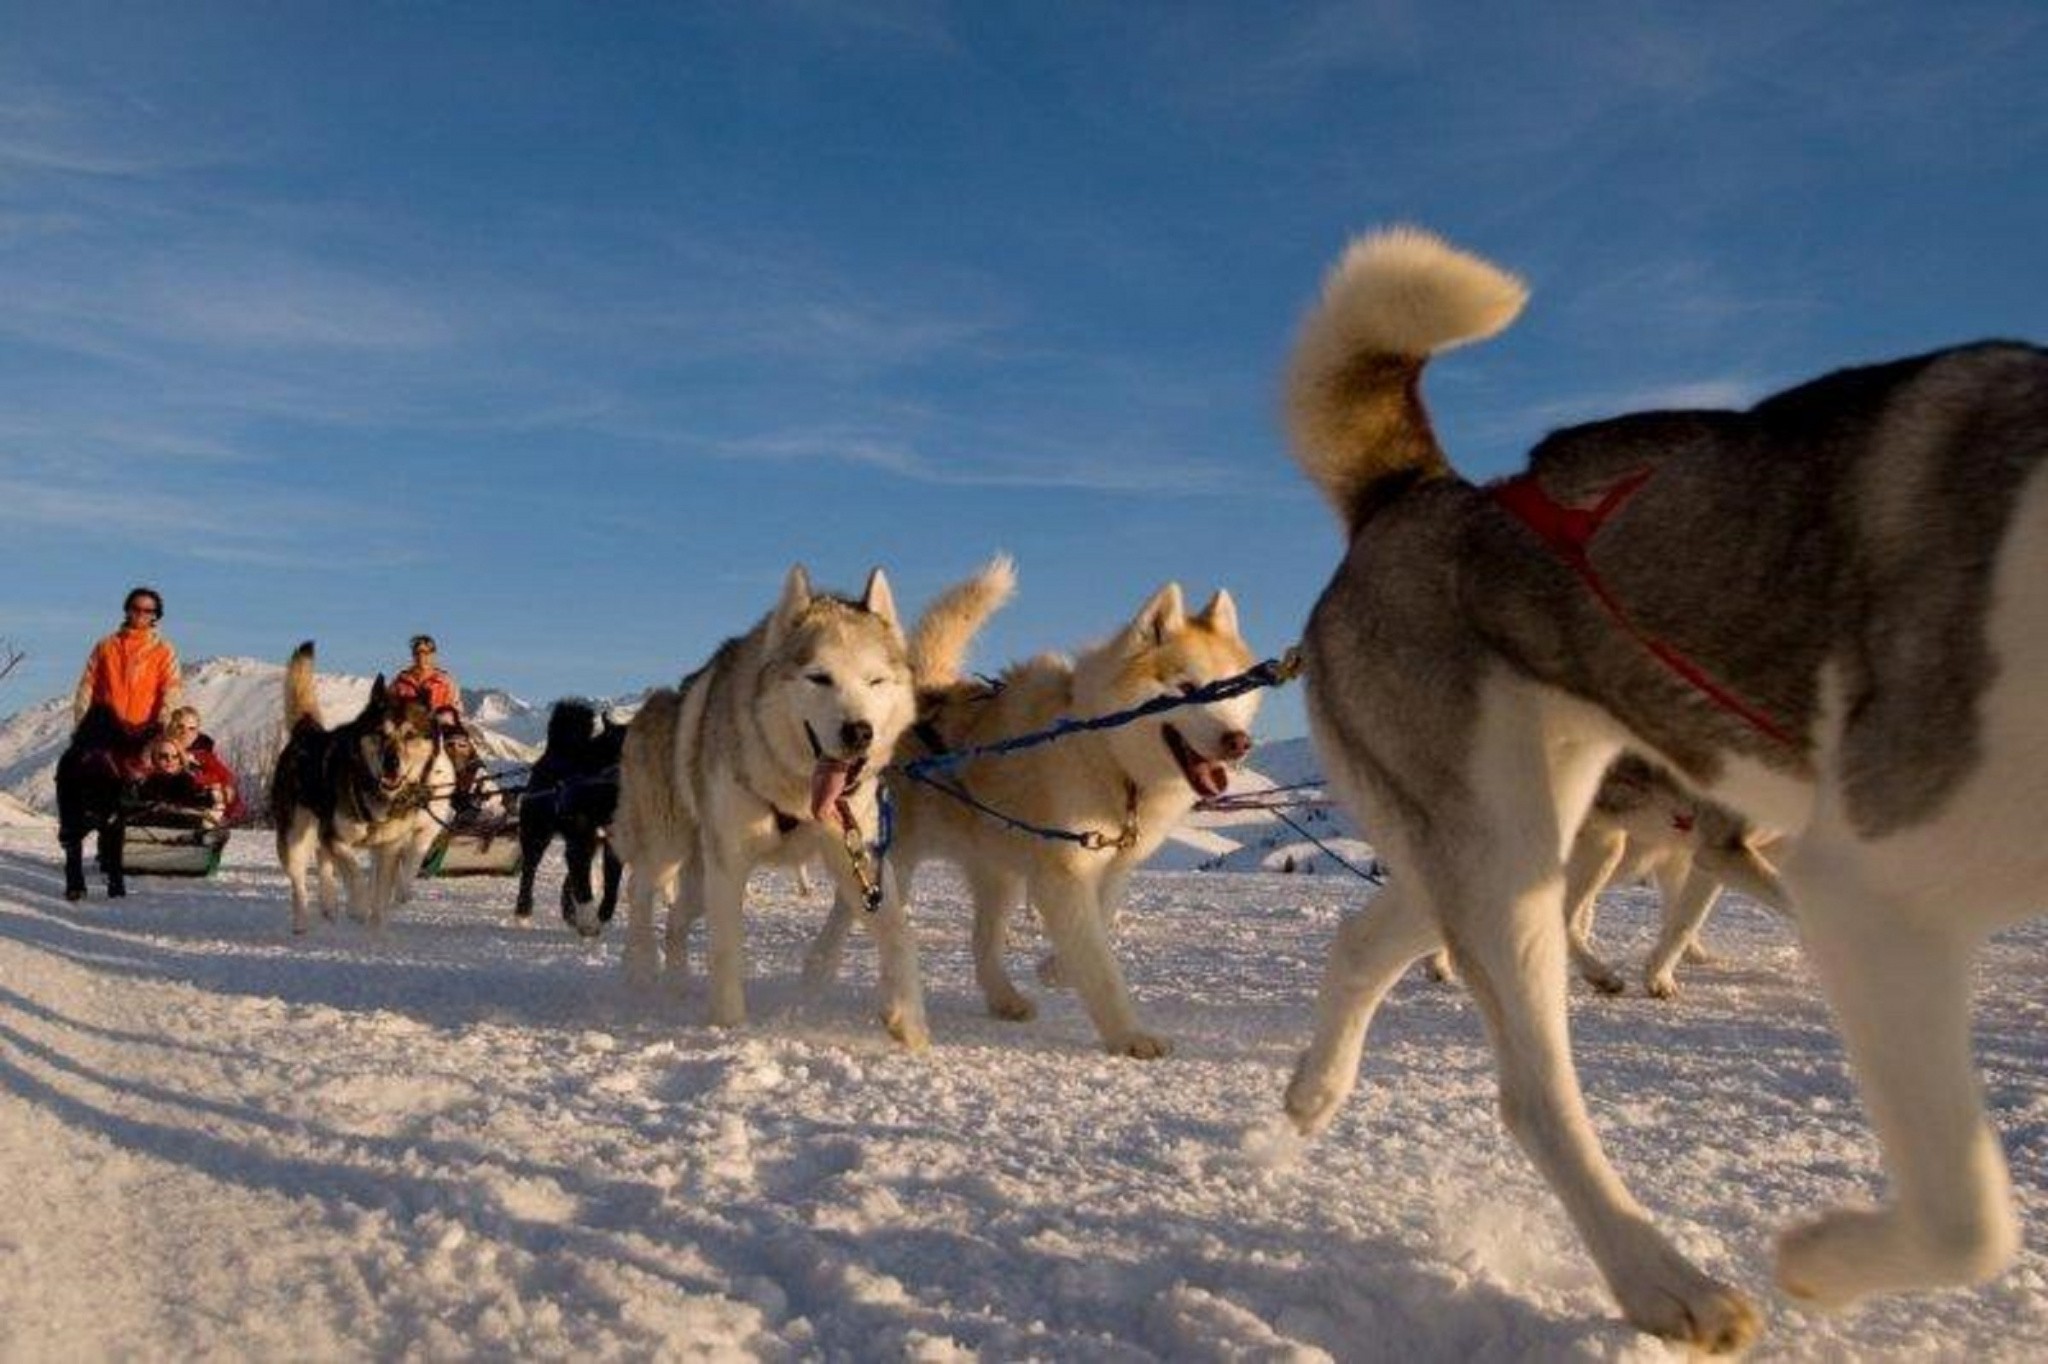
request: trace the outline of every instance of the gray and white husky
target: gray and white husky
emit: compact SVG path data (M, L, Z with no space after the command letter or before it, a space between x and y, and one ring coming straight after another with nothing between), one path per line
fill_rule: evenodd
M1100 835L1088 845L1013 828L926 784L891 777L899 808L895 863L908 895L914 867L930 858L953 861L963 869L974 901L972 943L977 977L992 1015L1014 1021L1032 1018L1036 1005L1011 982L1003 964L1006 918L1028 895L1054 946L1059 978L1075 988L1108 1052L1144 1059L1163 1056L1169 1044L1141 1025L1110 939L1131 872L1154 852L1200 798L1220 794L1253 745L1249 732L1260 699L1255 692L1163 712L1123 726L1076 734L1042 746L974 759L945 774L944 781L1013 820L1070 833ZM1039 731L1062 719L1107 715L1239 674L1253 663L1229 593L1221 590L1201 611L1189 613L1178 584L1162 586L1112 637L1071 659L1048 655L1011 667L994 686L961 676L966 646L981 622L1009 597L1015 581L1009 561L1001 558L933 603L912 634L912 658L921 697L915 747L972 748ZM805 977L813 988L831 977L852 912L842 896L810 954Z
M667 970L679 987L687 972L687 932L697 916L708 918L709 1016L716 1026L737 1026L745 1021L742 907L748 872L758 864L820 862L836 880L841 897L862 904L871 890L880 896L870 920L878 939L883 1020L891 1036L917 1050L929 1044L915 944L888 860L873 853L879 829L878 777L915 713L915 695L904 637L886 578L876 569L859 601L814 593L801 565L790 570L778 605L747 634L728 641L676 689L657 689L636 714L625 739L612 843L626 870L629 923L624 955L628 977L646 983L660 973L653 924L655 896L674 889L665 936Z
M307 640L291 656L284 675L284 715L288 739L277 760L270 798L280 861L290 884L292 932L304 933L308 927L309 889L317 876L322 913L332 917L332 873L344 880L352 912L378 927L417 867L424 809L435 798L429 783L447 766L428 707L417 702L392 700L379 674L363 709L355 718L331 730L324 727L315 687L314 644ZM353 855L358 848L371 854L371 877L366 887Z
M1314 1036L1286 1089L1285 1109L1304 1132L1323 1128L1354 1086L1370 1016L1403 967L1444 940L1481 1007L1500 1063L1503 1119L1557 1193L1630 1321L1713 1350L1741 1348L1760 1326L1744 1296L1698 1271L1656 1228L1607 1163L1585 1109L1567 1045L1562 862L1604 772L1624 747L1654 758L1702 793L1794 841L1781 873L1880 1141L1891 1187L1884 1206L1830 1211L1782 1237L1775 1268L1786 1293L1830 1307L1873 1293L1984 1281L2008 1263L2019 1243L2005 1162L1984 1113L1969 1045L1971 958L1986 935L2040 912L2048 894L2048 353L2022 343L1979 344L1830 375L1736 412L1671 410L1557 431L1534 449L1528 474L1491 490L1457 478L1435 440L1419 387L1430 354L1501 330L1526 298L1519 280L1424 233L1398 229L1359 240L1334 269L1297 342L1288 409L1300 462L1343 519L1349 550L1312 612L1304 643L1311 729L1332 781L1393 868L1391 886L1338 932L1320 992Z

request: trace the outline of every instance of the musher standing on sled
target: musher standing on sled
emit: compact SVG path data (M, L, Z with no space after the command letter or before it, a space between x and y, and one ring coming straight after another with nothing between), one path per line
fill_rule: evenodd
M74 729L93 705L104 705L130 732L163 724L181 697L180 664L174 647L156 631L163 612L161 595L152 587L136 586L125 597L122 628L97 642L90 654L73 697Z

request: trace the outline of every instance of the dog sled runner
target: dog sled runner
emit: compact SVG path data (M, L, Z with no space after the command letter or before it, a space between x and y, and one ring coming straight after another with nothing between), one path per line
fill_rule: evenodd
M212 876L221 864L231 831L224 827L172 827L131 823L126 827L123 854L123 868L126 874L197 878Z

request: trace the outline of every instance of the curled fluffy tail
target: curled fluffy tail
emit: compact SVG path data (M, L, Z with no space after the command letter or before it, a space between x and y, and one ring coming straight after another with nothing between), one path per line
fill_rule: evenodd
M285 674L284 697L284 724L287 735L296 729L303 720L309 720L316 726L324 725L316 692L314 665L315 647L311 640L300 644L290 657Z
M1326 277L1321 298L1301 329L1290 366L1287 399L1288 426L1299 464L1354 531L1368 490L1382 478L1405 473L1428 476L1450 472L1421 399L1419 381L1425 362L1436 352L1498 333L1518 315L1528 291L1518 278L1419 229L1396 227L1357 238Z
M927 608L910 635L909 651L915 684L920 688L944 687L958 680L971 642L987 620L1014 594L1015 572L1011 558L998 554L975 576L948 589Z

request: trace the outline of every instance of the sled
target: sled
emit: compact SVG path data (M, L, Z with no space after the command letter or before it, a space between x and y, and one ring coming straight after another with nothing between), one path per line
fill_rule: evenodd
M424 858L419 874L423 877L445 877L510 875L520 870L521 848L517 820L509 820L473 827L459 822L440 833Z
M126 829L123 847L123 867L126 874L197 878L211 876L219 869L231 831L223 827L188 828L130 824Z

